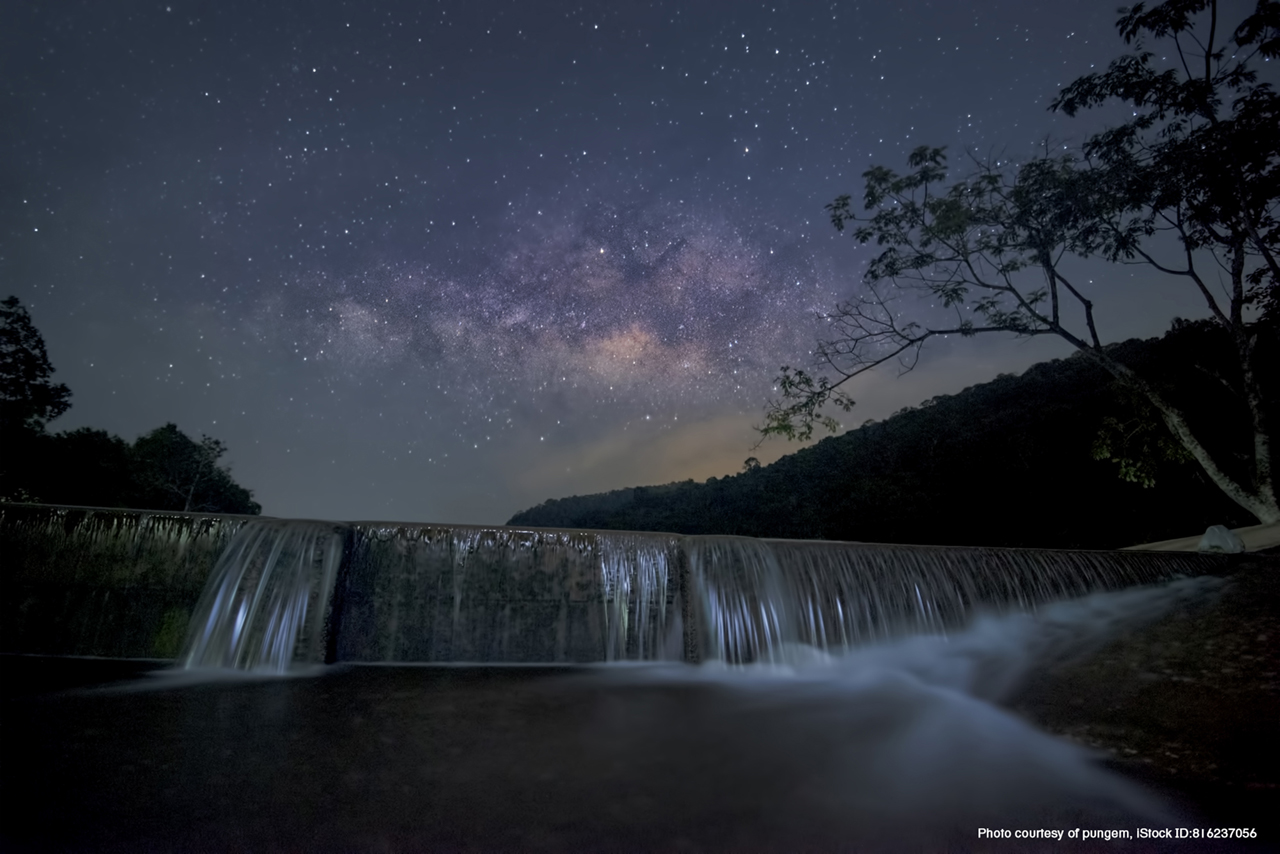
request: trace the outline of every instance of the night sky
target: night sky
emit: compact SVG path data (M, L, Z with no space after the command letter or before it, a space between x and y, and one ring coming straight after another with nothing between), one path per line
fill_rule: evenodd
M1114 32L1116 2L710 2L604 3L518 2L130 2L3 3L0 24L0 296L16 294L29 309L74 406L49 429L105 428L130 440L168 421L226 442L234 475L273 516L490 523L551 497L734 473L752 453L767 462L798 447L778 440L750 450L779 365L804 365L820 327L814 316L852 291L870 254L830 227L822 206L841 193L861 194L860 174L874 162L903 170L907 151L925 143L1019 159L1041 143L1078 145L1107 114L1068 119L1045 110L1058 88L1126 50ZM910 376L884 372L860 380L848 426L1070 351L1060 342L981 339L939 342ZM1159 287L1129 269L1096 269L1103 339L1162 333L1172 317L1205 314L1184 287ZM1232 27L1246 4L1224 4Z

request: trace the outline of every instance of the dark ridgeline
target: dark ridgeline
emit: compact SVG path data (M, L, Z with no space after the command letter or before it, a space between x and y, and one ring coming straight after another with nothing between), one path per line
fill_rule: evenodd
M1069 357L934 401L732 478L550 502L513 519L514 527L328 523L0 504L0 545L13 563L3 625L7 652L172 656L176 636L187 635L186 663L283 670L295 662L370 661L576 662L636 658L775 659L793 643L840 650L900 632L933 632L963 625L978 608L1016 608L1219 569L1211 558L1190 555L1054 551L1049 548L1113 547L1219 522L1248 521L1191 467L1161 459L1160 434L1144 427L1151 417L1116 395L1101 372L1082 359ZM1245 458L1248 434L1223 361L1220 333L1199 324L1179 324L1163 340L1117 344L1115 354L1149 377L1188 375L1187 364L1202 365L1201 381L1168 388L1224 449L1223 466ZM1145 437L1146 448L1109 441L1109 454L1154 489L1116 478L1116 461L1093 459L1098 431ZM910 542L912 547L819 541ZM781 542L724 535L752 535L810 542ZM212 446L200 462L211 465L219 446ZM215 565L211 559L213 544L226 545Z
M1210 483L1196 465L1179 462L1170 436L1151 411L1120 391L1109 374L1078 356L1036 364L1019 376L1005 375L955 394L938 397L784 457L773 464L704 483L690 481L551 500L514 515L508 524L874 542L1056 548L1114 548L1184 535L1212 524L1247 525L1257 522ZM1194 426L1218 449L1220 464L1236 472L1244 467L1251 451L1247 409L1235 388L1229 340L1205 323L1177 323L1162 339L1129 340L1111 347L1120 360L1160 384L1165 393L1187 408ZM1276 380L1275 373L1264 378L1275 424ZM1267 329L1265 346L1275 354L1275 332ZM1136 480L1118 478L1120 469Z

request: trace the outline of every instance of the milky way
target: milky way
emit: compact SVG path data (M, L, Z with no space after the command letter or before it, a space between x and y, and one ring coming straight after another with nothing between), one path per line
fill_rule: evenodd
M731 3L571 4L551 2L315 3L190 2L10 4L0 13L2 288L29 306L74 406L54 427L100 426L131 438L166 421L225 440L237 475L272 515L494 522L547 497L734 472L751 452L767 461L794 448L774 443L752 452L753 430L779 364L804 364L820 326L815 316L853 288L868 254L832 230L822 208L874 162L898 167L918 143L1025 154L1046 140L1080 141L1093 127L1045 111L1057 87L1122 52L1109 3L1080 11L1059 3ZM1060 352L1040 345L998 351L978 343L968 350L940 348L929 374L869 379L858 391L856 422ZM1171 303L1123 332L1156 332L1185 307Z

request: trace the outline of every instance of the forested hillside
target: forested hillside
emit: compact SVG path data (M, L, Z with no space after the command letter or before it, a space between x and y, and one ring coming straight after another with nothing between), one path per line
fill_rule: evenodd
M1183 460L1154 414L1116 388L1109 375L1081 355L1034 365L1020 376L1006 375L822 441L768 465L704 483L689 481L552 500L512 516L511 525L620 529L885 542L1091 548L1110 548L1194 533L1210 524L1246 525L1256 522L1212 485L1194 463ZM1189 408L1197 428L1211 436L1223 466L1244 467L1251 451L1247 409L1236 391L1239 378L1231 375L1230 341L1206 324L1178 323L1164 338L1115 344L1110 351ZM1276 377L1267 376L1268 401L1275 424ZM1131 480L1121 479L1121 457ZM1275 355L1273 332L1266 346Z

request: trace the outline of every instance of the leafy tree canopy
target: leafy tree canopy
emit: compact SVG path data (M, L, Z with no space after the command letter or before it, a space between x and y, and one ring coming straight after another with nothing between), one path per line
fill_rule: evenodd
M865 172L864 213L857 212L849 194L827 206L835 227L879 248L856 295L827 316L832 332L817 348L819 371L783 367L777 383L782 399L769 404L760 434L809 439L815 426L839 427L824 406L850 410L854 402L841 388L852 378L888 362L912 370L925 343L934 336L991 333L1059 336L1146 401L1146 410L1227 496L1262 521L1280 521L1271 461L1270 426L1260 378L1259 331L1277 320L1276 304L1280 286L1280 100L1255 69L1260 60L1278 58L1280 0L1264 0L1223 40L1215 0L1171 0L1149 10L1142 3L1124 12L1117 29L1138 51L1115 60L1104 73L1086 75L1062 90L1052 107L1071 114L1118 99L1131 105L1134 118L1090 138L1080 151L1047 150L1025 163L969 158L965 174L952 178L944 148L920 147L911 154L906 175L878 165ZM1199 430L1170 389L1113 357L1100 338L1088 287L1073 279L1063 261L1094 256L1119 264L1143 264L1199 292L1214 323L1228 334L1235 362L1225 378L1247 407L1248 461L1242 468ZM1116 421L1094 450L1121 462L1122 475L1143 478L1127 461L1134 446L1166 452L1164 441L1118 442ZM1171 40L1180 66L1160 71L1144 44L1145 38ZM945 311L905 317L900 299L915 292Z
M40 432L46 423L64 413L70 406L71 393L67 386L50 380L54 370L48 358L43 338L36 329L27 310L14 295L0 302L0 436L12 439L14 432L20 430Z
M49 379L53 372L42 338L16 296L0 301L0 500L10 500L181 511L258 514L262 511L250 492L233 481L228 468L217 463L227 450L221 441L205 436L196 443L171 423L140 437L132 446L105 431L85 428L49 436L45 424L68 410L71 391L63 384L54 384Z
M222 441L203 435L198 443L170 423L139 438L132 448L138 497L147 507L194 512L224 512L258 514L262 509L252 498L250 492L234 482L228 468L217 464L227 450Z

